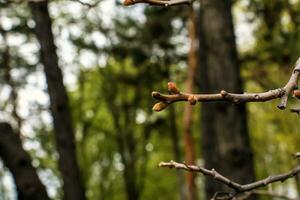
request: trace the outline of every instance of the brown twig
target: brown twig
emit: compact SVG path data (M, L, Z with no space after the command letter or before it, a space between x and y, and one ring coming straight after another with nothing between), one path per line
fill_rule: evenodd
M288 179L297 175L300 173L300 165L290 171L286 173L270 176L264 179L247 184L240 184L233 181L217 172L215 169L210 170L203 167L198 166L194 165L188 165L184 163L178 163L174 161L169 161L171 162L161 162L158 166L161 168L167 168L182 169L188 171L196 172L201 173L206 176L209 176L213 178L217 181L226 185L234 190L234 192L228 192L216 193L214 197L212 198L217 200L224 199L230 200L232 199L238 195L245 192L252 191L258 188L263 187L272 183L277 182L283 182Z
M196 94L186 93L180 92L174 83L169 83L168 89L171 94L167 95L156 91L152 92L152 97L160 101L159 103L162 105L161 109L155 109L157 108L156 104L152 109L156 111L160 111L167 107L170 104L179 101L187 101L193 105L197 102L221 101L225 101L237 104L237 103L256 102L263 102L268 101L279 98L281 99L280 105L279 103L278 108L282 109L286 108L289 95L292 91L297 89L300 71L300 57L296 63L296 64L292 74L289 81L284 87L260 93L246 93L240 94L230 93L224 90L219 93L215 94ZM172 91L169 86L171 84L175 85L177 93ZM296 108L290 110L293 112L299 113L300 109L294 109Z
M123 4L126 6L133 5L139 3L144 3L152 5L167 6L179 5L186 4L190 4L194 1L192 0L124 0Z
M242 196L237 198L237 200L245 200L249 199L252 195L258 195L271 197L280 199L289 200L300 200L299 198L292 198L285 195L280 194L273 191L263 190L252 190L254 191L247 192Z

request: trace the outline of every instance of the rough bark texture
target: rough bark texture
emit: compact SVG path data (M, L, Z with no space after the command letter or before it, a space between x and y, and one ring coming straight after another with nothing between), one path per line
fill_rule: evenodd
M197 55L198 43L196 27L196 19L195 12L192 6L189 10L188 29L190 43L190 47L188 59L188 72L186 82L186 87L185 92L192 93L194 88L196 71L198 62L197 61ZM193 113L193 109L194 109L192 105L187 104L184 109L184 121L183 125L184 137L185 161L186 163L191 164L195 164L195 149L194 140L192 135ZM196 200L196 191L195 180L196 174L190 172L186 174L186 179L188 192L187 197L188 200Z
M0 156L6 167L9 169L13 176L16 186L19 200L48 200L49 198L47 194L46 190L44 186L41 182L37 174L35 169L32 165L30 156L26 153L22 146L21 140L17 134L13 132L12 128L9 124L0 122Z
M37 38L41 47L41 57L47 82L50 99L50 107L53 118L56 144L59 155L59 167L63 180L64 199L69 200L81 200L85 199L84 188L80 176L80 172L76 156L74 137L69 106L67 93L63 83L62 73L59 67L57 54L51 27L51 20L48 9L48 1L42 1L40 2L31 2L29 3L36 26L35 29Z
M247 128L246 109L244 104L234 105L219 102L221 103L203 103L201 114L202 148L203 156L206 168L214 168L235 181L242 183L252 182L254 178L253 156ZM231 9L231 0L201 0L200 19L200 32L199 36L200 42L200 73L200 87L201 93L216 93L222 90L235 91L233 92L242 93L242 85L233 28ZM225 190L224 185L215 182L210 178L206 178L205 187L207 198L213 196L215 192Z

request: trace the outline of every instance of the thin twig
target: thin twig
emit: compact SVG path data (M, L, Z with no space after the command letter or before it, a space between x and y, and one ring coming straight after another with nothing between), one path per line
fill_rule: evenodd
M272 183L277 182L284 182L284 181L297 175L300 173L300 165L290 171L286 173L270 176L264 179L247 184L240 184L231 180L217 172L215 169L210 170L203 167L198 166L194 165L188 165L184 163L178 163L174 161L169 161L171 162L161 162L158 166L162 168L167 168L182 169L188 171L196 172L201 173L206 176L209 176L213 178L217 181L226 185L231 188L236 192L232 193L222 193L220 196L220 193L216 194L214 198L212 199L227 199L229 200L242 193L249 192L247 191L252 191L258 188L263 187Z
M273 191L263 190L252 190L254 191L247 192L242 196L237 198L237 200L245 200L249 199L252 195L258 195L271 197L276 198L287 200L300 200L299 198L292 198L285 195L279 194Z
M81 5L86 6L89 8L91 8L95 7L99 4L101 0L99 0L94 3L88 3L81 0L71 0L71 1L80 3Z
M126 6L133 5L139 3L144 3L152 5L167 6L179 5L186 4L190 4L194 1L192 0L124 0L124 3L122 3Z
M237 104L239 103L254 102L262 102L269 101L274 99L281 98L281 101L277 108L285 109L287 105L288 98L292 91L297 89L300 71L300 57L296 63L296 64L292 74L288 82L284 87L260 93L246 93L240 94L230 93L224 90L219 93L215 94L196 94L186 93L180 92L174 83L169 83L168 88L171 94L164 94L155 91L151 93L153 97L161 102L157 103L162 106L154 106L153 110L160 111L167 107L170 104L179 101L189 101L189 103L193 105L197 102L223 101L225 101ZM300 109L291 109L292 112L300 113ZM160 109L154 109L156 108L162 108ZM170 85L173 87L169 87Z

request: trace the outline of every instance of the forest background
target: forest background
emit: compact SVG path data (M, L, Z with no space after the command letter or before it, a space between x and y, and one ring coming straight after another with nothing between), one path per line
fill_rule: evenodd
M143 4L124 7L121 1L106 0L96 1L57 0L49 1L12 1L0 0L0 122L0 135L10 129L3 125L9 123L17 137L13 141L21 140L22 146L30 156L30 160L26 160L36 169L38 176L51 199L72 199L72 190L78 199L140 200L155 199L208 199L209 193L202 175L192 175L185 172L157 168L158 162L172 160L193 162L199 166L209 162L203 155L209 155L209 150L203 146L205 128L209 122L215 127L223 127L216 121L202 120L204 104L198 104L189 109L185 103L176 103L159 113L153 112L152 107L156 102L151 96L152 91L166 91L168 81L176 82L181 90L204 91L201 76L201 56L207 49L197 43L201 40L201 32L214 27L214 19L201 26L201 3L195 2L193 7L187 5L167 7L154 7ZM231 2L228 12L232 12L232 19L237 47L237 59L244 90L248 92L259 92L280 87L286 83L300 54L300 0L236 0ZM246 104L246 126L250 141L250 152L254 173L252 178L259 179L286 171L299 164L297 160L292 159L291 154L299 151L299 115L277 109L278 99L270 102ZM6 144L0 143L0 200L11 200L19 198L22 191L15 183L19 168L12 174L9 161L18 156L5 154L1 145L17 146L9 140L3 140ZM300 197L300 177L298 176L285 182L272 185L272 191L293 198ZM229 168L230 173L238 174L239 165L234 168ZM220 164L215 168L222 171L223 161L217 160ZM210 143L211 147L219 146L219 143ZM291 101L291 105L297 105L296 99ZM221 74L229 73L220 68ZM273 197L262 197L262 199L273 199ZM216 114L224 110L216 109ZM236 114L233 118L239 118Z

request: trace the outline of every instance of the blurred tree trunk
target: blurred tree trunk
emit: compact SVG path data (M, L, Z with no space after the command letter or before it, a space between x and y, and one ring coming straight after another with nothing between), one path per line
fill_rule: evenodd
M174 157L176 161L180 161L182 160L180 150L180 145L179 141L178 130L176 124L176 116L174 107L170 107L170 111L169 117L170 121L170 129L169 127L170 132L170 136L172 141ZM185 189L184 179L182 171L178 170L176 171L177 175L177 179L179 192L179 199L182 200L186 200L187 198L187 193Z
M192 6L189 10L188 29L190 44L190 48L188 58L188 71L186 83L186 87L185 91L192 93L194 87L195 81L195 77L197 66L197 51L198 45L197 41L196 20L195 12ZM195 164L195 149L194 140L192 135L193 113L192 111L193 109L192 105L186 104L184 111L184 124L183 122L184 138L185 160L187 164ZM196 200L195 179L196 174L188 172L186 176L186 180L188 189L188 200Z
M74 136L69 106L67 93L63 83L63 79L61 70L58 64L58 58L56 53L56 49L51 28L51 20L48 9L48 1L42 1L38 2L30 2L31 11L36 25L35 29L37 38L41 47L41 59L44 66L44 70L48 87L48 90L50 98L50 107L53 118L56 144L59 155L59 167L63 180L64 199L69 200L81 200L85 199L85 194L83 184L81 180L79 167L76 155Z
M45 200L49 199L46 190L44 186L41 182L37 174L35 168L31 165L32 161L29 155L25 151L22 146L21 140L17 134L13 132L11 126L7 123L0 122L0 138L1 136L0 145L0 155L6 167L9 169L13 176L16 186L18 195L18 199L23 200Z
M213 168L236 181L242 183L250 182L254 180L253 154L250 143L247 127L247 122L246 109L245 104L233 105L225 103L203 103L201 115L202 147L202 151L205 162L205 167L210 169ZM222 90L226 90L232 92L241 93L243 88L241 79L233 26L231 10L232 5L230 0L201 0L200 17L200 32L199 36L200 42L200 69L200 88L202 93L218 93ZM223 184L219 184L209 177L205 182L205 189L207 198L211 197L215 192L229 189Z

